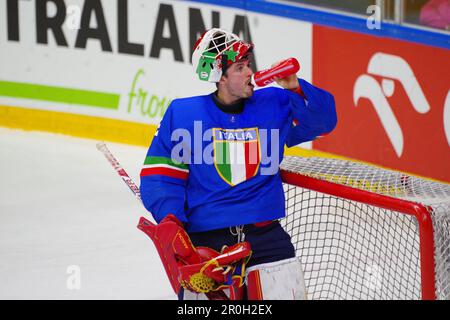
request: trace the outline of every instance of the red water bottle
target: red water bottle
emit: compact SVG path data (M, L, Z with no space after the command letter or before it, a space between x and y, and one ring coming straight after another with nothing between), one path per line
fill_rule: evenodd
M276 77L280 78L284 78L288 76L296 73L299 71L300 67L299 63L296 58L288 58L276 66L272 68L260 71L255 72L252 77L252 84L260 87L265 86L273 82Z

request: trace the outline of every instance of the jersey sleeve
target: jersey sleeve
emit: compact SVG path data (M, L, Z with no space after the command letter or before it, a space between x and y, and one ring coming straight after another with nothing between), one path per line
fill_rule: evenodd
M297 93L285 90L289 96L292 119L292 124L285 144L289 147L305 142L313 140L319 136L324 135L332 131L335 127L337 123L337 117L334 98L332 94L311 84L304 80L299 79L299 83L303 92L307 99L305 99Z
M158 224L167 214L172 213L182 222L186 222L187 218L185 214L185 194L186 184L189 173L189 166L172 158L173 143L172 140L172 108L169 106L163 118L148 150L140 176L141 181L140 190L145 208L150 212Z

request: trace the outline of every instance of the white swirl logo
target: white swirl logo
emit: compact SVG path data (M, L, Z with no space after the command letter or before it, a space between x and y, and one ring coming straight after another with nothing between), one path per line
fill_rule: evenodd
M353 91L353 100L356 107L360 98L366 98L370 100L393 147L398 157L401 157L403 151L404 143L403 133L399 123L393 112L393 110L387 99L392 96L395 90L395 84L394 80L398 80L404 88L407 95L414 109L418 112L422 114L426 113L430 110L430 106L410 66L405 60L398 56L382 53L376 53L371 58L368 65L368 74L364 74L358 77L355 83ZM370 74L383 77L381 85Z

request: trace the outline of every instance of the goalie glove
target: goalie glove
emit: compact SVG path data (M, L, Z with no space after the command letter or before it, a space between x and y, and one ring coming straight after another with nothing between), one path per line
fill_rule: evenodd
M209 248L203 247L198 247L197 251L199 255L204 262L196 264L185 265L179 268L181 285L188 290L199 293L205 293L224 289L233 286L242 287L245 271L245 265L251 254L250 244L247 242L242 242L229 247L224 247L221 253Z
M223 249L221 253L206 247L201 247L195 248L192 243L181 222L173 215L169 213L157 226L142 216L137 227L151 238L155 245L162 261L167 275L174 291L178 294L182 285L186 289L196 292L201 292L206 293L220 290L232 284L234 276L243 278L245 265L251 253L250 245L246 242L240 243L228 248Z

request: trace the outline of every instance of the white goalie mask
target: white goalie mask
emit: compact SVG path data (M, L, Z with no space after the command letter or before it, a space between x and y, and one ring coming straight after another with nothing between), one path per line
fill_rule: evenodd
M214 28L205 32L197 41L194 47L194 51L192 57L192 62L194 69L200 80L212 82L218 82L222 75L231 64L240 60L252 51L253 45L242 41L238 36L230 32L218 28Z

